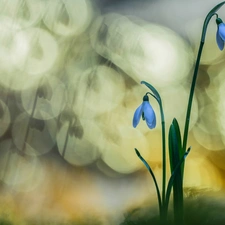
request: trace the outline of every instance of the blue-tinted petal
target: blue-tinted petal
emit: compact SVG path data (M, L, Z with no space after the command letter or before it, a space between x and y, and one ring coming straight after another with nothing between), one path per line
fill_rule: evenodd
M147 124L150 129L151 129L155 128L156 124L156 118L155 113L152 107L148 101L144 101L143 104L143 110L146 121Z
M224 42L220 36L219 32L219 28L217 29L216 38L217 44L220 50L222 51L224 47Z
M220 23L218 26L218 30L219 34L223 41L225 41L225 24L224 23Z
M140 120L142 113L143 102L136 110L133 117L133 127L135 128L138 124Z
M150 124L146 119L146 123L149 128L152 129L156 127L156 117L154 114L154 118L151 122ZM154 111L153 110L153 112L154 112Z

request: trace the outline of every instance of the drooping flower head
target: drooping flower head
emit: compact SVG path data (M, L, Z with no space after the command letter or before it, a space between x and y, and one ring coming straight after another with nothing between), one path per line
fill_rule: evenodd
M217 29L216 38L217 44L220 50L222 51L224 47L225 35L225 25L221 19L219 18L217 18L216 21L217 25Z
M146 95L143 97L143 101L142 103L136 110L133 117L133 126L135 129L139 122L142 115L142 119L146 121L147 126L151 129L155 128L156 124L156 118L155 113L152 107L149 102L149 98L146 93Z

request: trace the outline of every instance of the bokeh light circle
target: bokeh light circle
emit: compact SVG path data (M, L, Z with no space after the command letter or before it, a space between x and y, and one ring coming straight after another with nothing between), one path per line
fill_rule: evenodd
M73 165L80 166L84 166L92 163L100 157L99 144L102 140L102 132L93 120L89 120L80 118L75 118L74 123L72 118L69 119L71 120L66 122L62 126L57 134L57 144L59 152L66 161Z
M0 102L0 128L1 126L0 133L0 137L3 136L9 127L11 120L10 112L8 107L1 99Z
M1 180L12 188L13 190L23 192L27 192L33 190L39 186L43 180L44 176L44 172L40 163L37 157L27 158L26 157L19 154L14 145L11 139L7 139L0 143L1 148L0 155L1 155L0 160L0 172Z
M93 24L90 34L92 46L102 56L110 60L116 65L123 70L136 81L139 83L142 80L151 81L149 80L154 80L156 84L164 87L171 84L176 84L187 77L191 69L193 61L193 53L184 40L171 30L165 27L155 24L148 24L143 21L138 23L132 21L125 17L115 13L110 13L103 16L98 17Z
M47 27L54 32L59 35L67 36L72 35L78 35L83 32L88 25L89 25L92 15L92 13L90 5L89 0L61 0L57 1L53 0L49 0L47 6L46 13L43 20Z
M52 149L55 144L56 138L57 126L55 120L40 120L32 118L28 114L24 112L16 118L12 128L12 135L13 141L17 148L23 153L34 156L45 154L52 150Z
M41 79L34 85L31 88L23 90L21 93L21 98L23 107L28 114L37 119L45 120L57 117L65 107L67 99L67 91L65 86L60 80L53 76L46 76ZM30 81L32 85L33 84L33 80L31 79Z
M39 28L28 28L30 29L23 30L18 33L18 35L23 36L25 36L26 40L29 50L27 53L23 63L20 63L16 65L18 69L32 75L38 75L48 71L52 68L58 56L58 44L55 39L53 35L52 35L47 31L43 29Z
M104 65L98 65L100 66L93 67L79 74L74 74L73 78L70 82L68 91L69 93L69 104L71 104L74 110L78 115L82 116L86 116L91 118L102 113L110 111L122 102L125 92L125 84L124 79L122 75L112 68L108 67Z
M39 0L9 0L5 1L4 0L0 1L0 14L8 17L13 18L13 20L18 22L22 28L33 26L39 22L44 14L45 10L45 1Z

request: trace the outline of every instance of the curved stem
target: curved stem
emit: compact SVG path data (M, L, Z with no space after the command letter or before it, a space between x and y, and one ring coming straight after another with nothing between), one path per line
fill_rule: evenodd
M208 14L205 19L203 26L201 39L197 57L194 72L191 87L189 97L186 115L185 125L183 137L183 149L186 149L187 142L188 136L189 125L190 121L190 117L194 92L195 87L197 78L200 61L203 48L205 40L206 33L209 21L215 15L217 15L216 12L224 3L225 5L225 0L214 7Z
M165 210L164 210L166 191L166 145L165 128L165 122L163 108L161 98L158 92L153 86L148 83L144 81L140 82L144 84L155 94L153 94L149 92L145 93L151 95L155 98L159 105L160 109L161 120L162 132L162 203L163 209L162 207L163 213L163 217L166 217Z

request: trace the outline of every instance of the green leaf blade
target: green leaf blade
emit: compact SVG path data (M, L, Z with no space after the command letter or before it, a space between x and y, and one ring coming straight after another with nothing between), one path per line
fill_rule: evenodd
M176 139L178 147L179 157L179 161L182 158L185 152L185 149L183 149L182 144L181 134L179 125L177 120L176 119L175 117L172 122L174 129L174 131L176 135ZM181 166L181 172L183 178L184 168L184 162Z
M182 148L182 144L179 125L176 119L173 119L172 123L169 130L169 150L170 164L171 172L173 175L176 168L176 172L173 179L171 184L169 184L173 186L173 193L174 213L174 217L176 224L180 222L182 220L183 216L183 170L184 168L183 163L177 168L184 154Z

